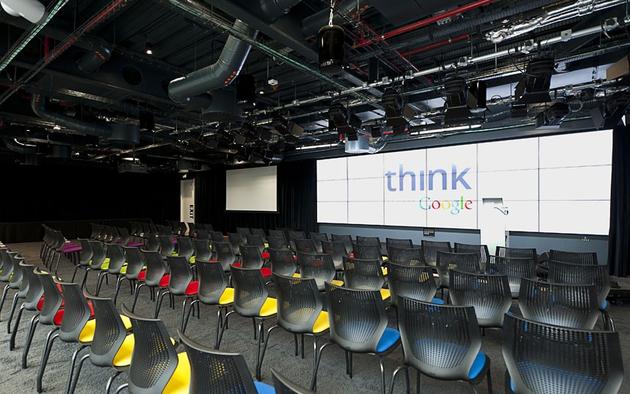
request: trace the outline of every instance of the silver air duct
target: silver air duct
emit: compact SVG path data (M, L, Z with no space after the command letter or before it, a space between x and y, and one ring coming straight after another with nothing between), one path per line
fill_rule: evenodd
M189 102L191 98L228 85L238 76L242 67L246 60L251 48L250 44L230 35L227 40L218 60L214 63L208 66L190 73L190 74L173 80L169 83L168 90L169 96L173 101L181 103ZM233 28L254 39L257 35L257 31L251 29L243 22L237 19L234 23Z
M45 7L43 4L36 0L1 0L0 4L5 11L9 14L16 17L20 16L28 20L32 23L38 23L43 19L46 12Z

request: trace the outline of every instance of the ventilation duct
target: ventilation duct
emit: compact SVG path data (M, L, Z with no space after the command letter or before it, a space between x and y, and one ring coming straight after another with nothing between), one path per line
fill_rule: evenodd
M37 23L41 21L46 13L45 6L37 0L1 0L0 4L5 11L10 15L17 17L20 16L26 19L32 23Z
M99 70L99 68L111 58L112 49L104 45L100 45L93 50L87 53L77 61L77 66L79 70L85 73L93 73Z
M214 63L204 68L195 71L185 76L173 80L169 83L168 90L169 96L174 102L185 103L190 101L192 97L196 96L227 86L238 76L251 48L250 44L230 35L227 40L218 60ZM243 22L237 19L234 23L233 28L253 39L257 36L257 31L251 29Z
M271 22L276 20L290 11L290 9L300 2L302 0L260 0L260 8L265 18Z

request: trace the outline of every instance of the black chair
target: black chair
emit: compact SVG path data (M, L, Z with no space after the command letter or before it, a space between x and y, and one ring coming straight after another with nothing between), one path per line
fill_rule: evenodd
M125 261L125 254L122 246L117 244L108 244L106 253L107 257L105 261L101 266L97 278L97 285L95 295L98 296L104 280L110 275L116 277L117 280L122 276L122 272Z
M390 250L392 247L399 248L411 248L413 247L413 243L411 239L402 239L390 238L386 238L386 246L389 257Z
M286 276L292 276L298 269L295 258L292 251L288 249L278 249L270 248L268 249L270 256L271 267L273 273Z
M315 242L316 246L316 252L318 253L322 253L323 251L322 245L322 241L328 241L329 239L327 234L326 233L322 233L310 232L309 234L309 238L313 240Z
M614 330L614 323L608 312L608 304L607 297L611 287L608 266L600 265L589 265L566 263L553 261L549 261L549 281L551 282L578 285L596 285L598 305L605 323L609 329Z
M442 288L448 288L449 284L449 270L456 269L465 272L477 273L480 271L479 258L479 253L456 253L452 252L438 251L437 253L436 266L440 281L439 285Z
M501 275L478 274L458 271L451 271L450 276L449 293L452 304L456 306L470 306L474 307L478 322L480 327L485 328L502 327L504 316L509 310L512 304L512 296L507 276Z
M200 262L196 266L198 275L199 287L197 298L192 301L187 313L182 330L185 334L191 312L197 303L213 306L218 306L217 317L217 327L215 335L215 347L218 348L219 339L219 335L225 315L227 314L228 308L234 303L234 289L229 286L229 281L221 265L215 262Z
M484 273L487 269L488 265L490 262L490 256L489 251L487 245L468 244L460 243L454 243L454 251L457 253L480 253L480 263Z
M264 251L265 247L265 242L264 237L258 234L250 234L246 236L246 244L249 246L254 246L258 247L259 251L259 255L260 254Z
M264 240L266 240L267 236L265 232L262 228L250 228L250 231L252 235L255 235L260 237Z
M412 265L416 266L425 265L423 257L422 248L417 246L410 247L406 247L390 246L388 249L388 262L391 262L404 265Z
M580 330L538 323L507 314L503 330L503 355L507 367L506 376L506 393L618 393L624 377L624 373L618 332Z
M177 256L185 257L187 261L192 262L191 259L195 252L192 240L190 237L180 236L177 239Z
M519 307L524 318L541 323L550 324L571 328L592 330L596 324L599 314L596 289L594 285L577 285L553 283L527 279L522 279L519 297Z
M35 266L22 262L19 264L23 274L22 287L25 287L26 291L23 303L21 304L17 314L14 326L12 330L9 345L9 349L10 351L14 350L17 331L18 330L22 315L25 310L30 312L39 313L38 307L43 293L43 288L38 275L34 271Z
M20 300L24 300L28 294L29 288L28 271L32 271L35 267L32 265L26 264L21 258L13 270L13 277L18 278L17 287L16 291L14 295L10 309L10 313L7 322L7 333L10 334L11 332L11 323L14 315L17 308L20 304Z
M159 249L162 256L166 257L168 256L172 256L175 251L175 247L174 238L170 235L159 235L158 238L160 247Z
M116 394L127 388L129 393L189 393L191 376L191 368L189 360L185 351L178 353L172 340L163 322L158 319L144 318L134 314L123 305L122 311L124 315L130 318L133 326L135 343L128 372L128 381L117 388Z
M116 304L122 281L124 280L128 280L133 294L137 281L141 278L143 278L146 273L142 273L145 266L144 256L139 248L135 247L123 247L125 258L125 264L121 269L121 274L117 280L115 294L113 300L114 304Z
M90 271L96 271L100 273L102 270L104 265L109 263L107 260L107 251L104 244L99 241L90 241L90 246L93 252L92 258L89 264L85 269L85 272L81 286L84 290L86 285L87 279Z
M577 264L590 265L598 265L597 253L593 252L577 252L563 251L551 249L549 252L549 260L571 263Z
M160 249L160 241L157 234L153 233L148 233L146 236L146 240L145 245L143 250L149 251L152 252L158 252Z
M284 236L274 236L270 235L267 239L268 244L269 248L278 249L290 249L290 244L286 239Z
M81 250L79 256L79 263L75 265L75 267L71 281L74 282L76 275L78 270L81 269L85 270L88 266L92 258L93 253L89 239L77 239L81 246Z
M495 252L495 256L500 257L512 257L516 258L520 257L525 258L529 258L537 260L537 252L535 248L519 248L505 247L497 246Z
M154 318L158 318L162 302L166 295L175 296L183 296L184 298L182 305L182 312L180 328L183 328L186 315L186 310L188 303L192 301L197 295L199 286L199 282L194 279L192 268L184 256L170 256L166 258L169 267L170 275L169 283L167 288L161 288L158 292Z
M422 240L421 245L423 256L423 261L428 265L435 267L437 264L437 257L438 251L448 252L452 252L450 242L436 241L432 241Z
M297 253L317 253L317 248L314 240L310 239L294 239L293 241L295 245L295 249Z
M416 384L418 394L420 391L420 379L422 374L439 380L455 380L464 381L474 386L480 383L487 375L488 392L492 394L492 386L490 360L485 353L481 351L481 336L474 308L431 304L403 297L399 297L398 302L399 324L404 356L404 365L396 369L393 374L390 394L393 390L396 376L403 369L406 373L407 389L409 393L409 367L418 371Z
M264 261L262 257L260 248L256 245L241 245L241 254L240 265L237 263L233 264L236 266L240 266L246 268L259 269L264 278L268 278L271 277L271 268L263 267Z
M192 340L181 333L178 334L186 350L191 369L190 380L190 392L198 394L219 394L228 393L251 394L271 394L275 392L273 388L265 383L253 380L243 356L239 354L233 354L221 352L211 349Z
M316 281L318 289L322 292L325 288L325 282L331 282L341 286L343 282L334 279L336 274L336 270L331 256L326 254L306 253L298 253L297 258L300 273L299 277L304 278L312 278Z
M236 260L236 254L230 242L214 242L214 248L216 255L216 259L222 266L225 272L229 272L231 266Z
M381 240L377 237L376 237L356 236L356 244L359 245L364 245L377 246L380 248L381 244L380 241Z
M209 239L193 239L193 244L195 252L195 256L193 257L195 262L200 261L209 261L213 255L210 249Z
M135 343L133 334L129 332L122 318L118 312L112 299L108 298L103 298L86 295L86 298L92 303L94 310L94 317L96 325L94 333L94 339L91 343L89 353L85 355L80 359L76 369L75 375L70 382L70 388L69 393L74 393L78 382L83 364L88 358L94 366L100 367L111 368L115 370L115 374L107 381L106 388L106 393L108 393L116 377L127 370L131 363L131 359Z
M495 256L494 261L494 269L491 269L492 273L496 273L508 276L512 297L517 298L519 294L520 290L521 279L523 278L536 279L536 260L531 257L505 257Z
M271 370L276 394L314 394L314 392L310 390L304 388L290 381L274 369L272 368Z
M268 237L275 238L279 238L286 239L286 235L284 230L274 229L269 229L268 232Z
M267 331L267 335L261 356L256 368L256 376L257 380L262 380L262 365L272 332L278 328L282 328L292 334L296 340L296 356L297 354L297 335L301 335L302 353L304 358L304 335L313 336L314 368L316 360L318 337L326 333L329 327L329 321L327 312L323 311L323 303L314 279L307 279L295 278L274 274L272 279L276 289L278 306L277 318L278 322Z
M382 257L380 245L362 244L358 243L354 245L353 256L360 259L377 259L382 260Z
M211 231L210 234L210 240L213 242L225 242L227 241L222 232L218 231Z
M323 350L329 346L335 344L342 348L346 353L346 371L352 378L352 353L365 353L378 356L381 373L381 390L384 394L386 385L383 361L383 357L397 348L400 342L400 333L396 329L387 327L388 319L384 304L379 291L361 290L354 290L336 286L330 283L326 283L326 304L328 308L330 331L330 341L321 346L316 357L316 363L311 384L311 391L316 389L318 367L320 363Z
M370 259L346 258L344 262L344 278L345 286L352 289L365 290L375 290L380 292L383 300L390 299L390 290L383 288L385 284L385 280L381 266L381 261L378 259Z
M132 306L132 311L135 309L140 291L143 287L149 288L151 292L151 298L154 299L155 290L167 285L170 277L167 273L167 267L161 255L155 251L144 251L143 254L145 258L146 267L146 271L143 271L139 274L134 293L134 300Z
M388 281L392 304L396 306L396 302L400 296L426 302L432 302L438 304L444 304L444 301L435 297L438 287L434 277L433 268L428 266L413 266L402 264L392 263L388 263L389 268Z
M251 234L251 233L249 228L241 227L236 227L236 233L240 235L244 240L247 235Z
M245 242L245 236L240 233L229 233L228 236L229 242L231 245L235 254L240 255L240 246L244 244Z
M332 233L331 238L334 243L336 241L343 242L345 247L346 252L345 253L346 255L353 251L353 241L351 236L349 235L345 235L333 234Z
M322 253L330 255L333 261L333 263L337 271L343 271L343 263L344 259L347 255L346 248L343 242L339 241L321 241L322 249Z

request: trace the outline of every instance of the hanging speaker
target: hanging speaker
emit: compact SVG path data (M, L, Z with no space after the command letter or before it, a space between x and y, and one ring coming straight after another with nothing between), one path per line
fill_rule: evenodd
M340 71L344 63L344 30L340 26L332 25L328 25L321 28L318 33L319 58L320 70L327 73L336 73Z

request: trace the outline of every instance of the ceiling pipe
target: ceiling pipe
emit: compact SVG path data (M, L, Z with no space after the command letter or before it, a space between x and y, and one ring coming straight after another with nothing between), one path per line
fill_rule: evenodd
M439 48L459 42L469 40L470 36L467 32L454 37L439 41L419 47L409 50L400 53L400 55L404 57L408 57L412 56L431 50Z
M411 32L454 16L491 4L494 0L478 0L460 7L455 8L412 23L395 29L373 38L363 39L357 42L354 46L355 48L359 48L363 47L387 40L396 36Z
M79 133L83 135L107 138L112 134L112 130L108 125L104 124L90 123L79 120L60 114L50 112L46 109L45 98L38 94L33 94L31 101L31 110L39 117Z
M26 144L19 142L17 138L4 138L4 142L7 149L14 153L30 155L38 153L37 146L35 146L30 144Z
M222 50L218 60L214 63L204 68L192 72L185 76L173 80L169 83L168 90L169 97L174 101L180 103L189 102L191 98L222 87L228 86L239 74L247 58L251 48L250 44L230 34ZM246 36L254 41L258 32L250 28L238 18L231 27L241 35Z
M35 24L39 22L44 18L46 10L43 4L36 0L2 0L0 3L3 9L9 14L13 16L20 16Z
M301 2L301 0L260 0L259 6L265 18L272 22L275 21L282 16L287 14L294 6Z

